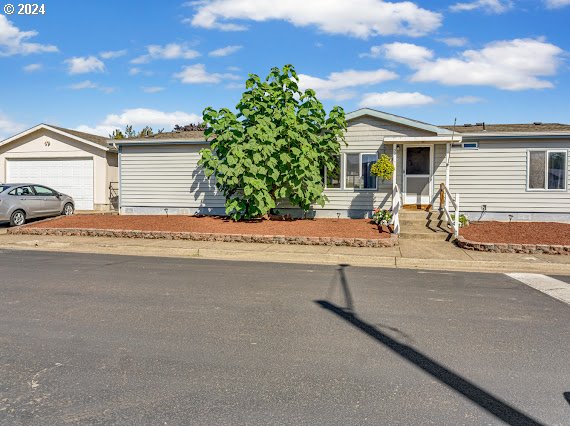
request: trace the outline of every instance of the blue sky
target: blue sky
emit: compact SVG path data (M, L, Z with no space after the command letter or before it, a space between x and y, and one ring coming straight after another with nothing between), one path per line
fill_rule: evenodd
M569 57L570 45L570 0L484 0L389 2L378 0L292 0L285 2L254 0L169 1L47 0L43 16L6 15L1 9L11 1L0 0L0 137L6 137L41 121L105 135L114 128L132 124L137 130L148 124L157 129L199 120L205 106L233 108L240 97L248 72L265 76L271 67L292 63L301 77L301 86L314 88L327 108L340 104L347 112L365 106L437 124L481 122L496 123L558 122L569 123L570 75Z

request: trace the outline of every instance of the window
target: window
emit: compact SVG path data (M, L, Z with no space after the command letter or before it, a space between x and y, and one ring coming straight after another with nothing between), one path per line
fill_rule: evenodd
M363 182L363 188L368 189L376 189L377 185L376 184L377 178L371 172L371 168L374 163L378 160L377 154L361 154L361 174Z
M528 152L528 190L565 190L567 179L566 175L567 171L567 151L542 150L532 150Z
M324 172L324 181L326 189L341 189L341 163L340 159L341 159L340 155L335 156L336 161L333 169L329 169L325 167Z
M40 196L53 196L55 195L53 191L50 189L45 187L39 186L34 186L34 189L37 195Z
M10 195L21 196L33 196L34 194L30 186L26 186L24 187L18 187L9 192Z
M377 153L347 153L345 157L345 187L348 189L376 189L377 187L376 182L377 180L375 176L371 174L371 167L378 159Z
M477 142L464 142L463 144L462 142L462 147L465 149L477 150L479 147L479 143Z

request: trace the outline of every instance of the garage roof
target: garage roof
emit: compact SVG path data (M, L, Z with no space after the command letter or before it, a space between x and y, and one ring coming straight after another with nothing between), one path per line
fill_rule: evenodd
M0 142L0 146L8 144L18 139L41 129L44 129L69 137L78 141L98 148L107 151L108 151L112 148L107 145L107 139L104 137L87 133L65 128L42 123L4 140Z

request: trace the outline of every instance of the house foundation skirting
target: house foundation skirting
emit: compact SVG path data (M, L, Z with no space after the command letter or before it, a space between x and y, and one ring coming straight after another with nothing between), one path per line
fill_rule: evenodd
M535 212L496 212L466 211L461 210L461 213L466 215L470 221L519 221L542 222L563 222L570 223L570 213L557 213Z

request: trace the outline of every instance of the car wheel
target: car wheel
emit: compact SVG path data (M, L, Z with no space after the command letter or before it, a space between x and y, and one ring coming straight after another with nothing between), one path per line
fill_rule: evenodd
M64 207L62 213L64 214L62 215L68 216L73 215L74 211L74 208L72 204L71 203L67 203Z
M24 224L26 220L26 216L24 211L20 210L15 210L12 214L10 218L10 225L13 226L20 226Z

